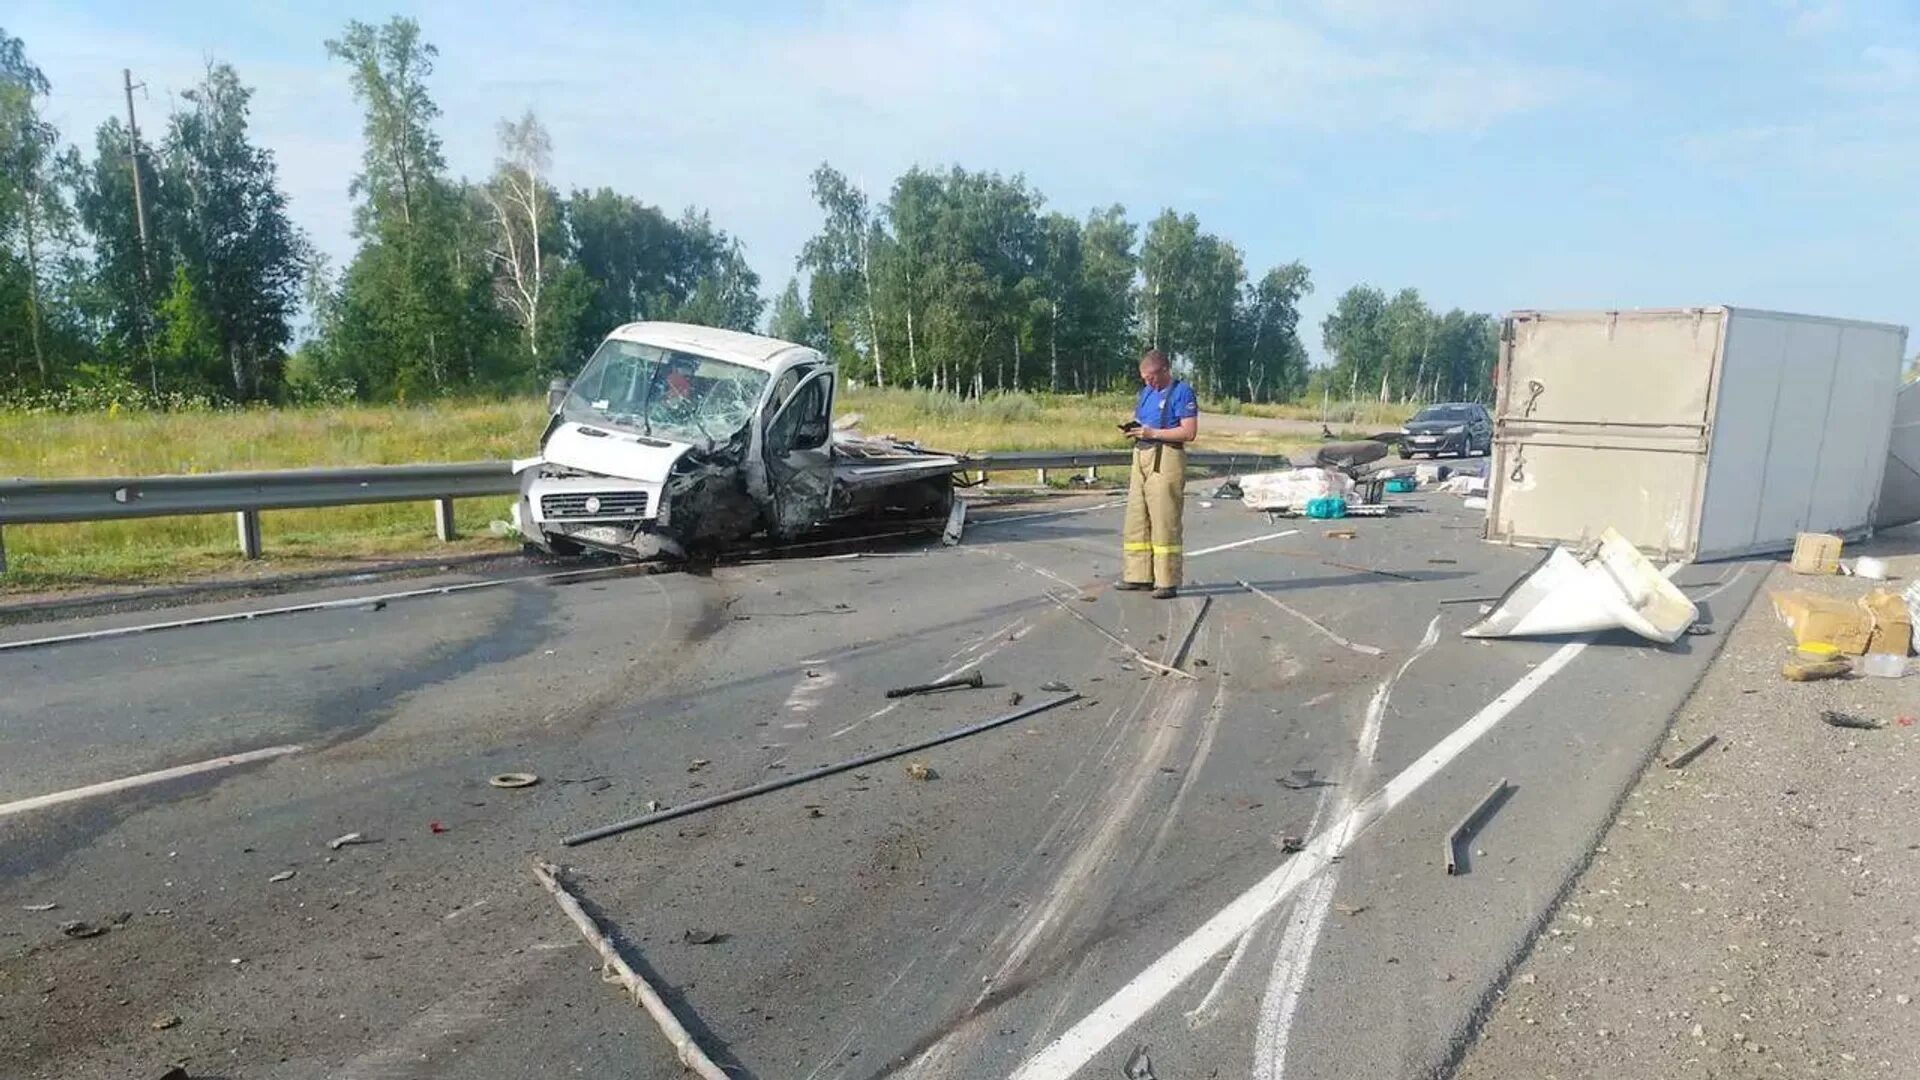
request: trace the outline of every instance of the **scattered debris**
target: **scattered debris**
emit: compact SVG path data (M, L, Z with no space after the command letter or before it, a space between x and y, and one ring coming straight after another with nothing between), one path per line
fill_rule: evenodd
M1854 714L1841 712L1834 710L1821 710L1820 719L1831 727L1859 730L1880 730L1884 725L1872 719Z
M1351 540L1356 539L1358 535L1356 531L1347 529L1338 529L1336 530L1326 530L1325 535L1329 539Z
M1374 646L1353 642L1336 633L1305 614L1297 610L1243 579L1237 579L1236 583L1286 613L1305 622L1326 637L1345 648L1357 653L1377 657L1383 655L1383 650Z
M1790 565L1794 572L1807 575L1832 575L1839 572L1843 538L1832 534L1802 532L1796 535Z
M1136 648L1087 616L1069 607L1056 596L1048 594L1058 607L1128 653L1134 661L1159 673L1173 675L1190 680L1197 679L1194 675L1178 668L1153 660Z
M269 883L280 883L291 879L296 876L296 871L292 869L289 869L276 873L268 878Z
M1711 636L1714 632L1712 627L1706 625L1697 624L1687 627L1684 632L1685 636Z
M1456 475L1440 483L1439 490L1451 494L1466 496L1483 495L1488 491L1485 477L1466 475Z
M656 799L648 799L643 807L650 813L658 813L665 809L665 805Z
M1318 786L1316 782L1316 770L1312 768L1292 769L1287 777L1280 778L1277 782L1291 790L1308 790Z
M1427 558L1426 563L1434 565L1456 565L1459 560L1452 558Z
M156 1080L193 1080L183 1065L176 1064L159 1076Z
M1470 832L1476 831L1481 820L1506 793L1509 789L1508 781L1502 777L1458 823L1445 839L1444 870L1449 875L1460 874L1460 866L1457 858L1459 846Z
M1787 681L1800 682L1815 681L1844 676L1852 670L1852 663L1844 657L1822 661L1789 660L1782 667L1782 675Z
M938 773L930 766L922 762L911 762L906 767L906 772L910 778L923 781L934 779L938 777Z
M929 683L906 686L888 690L885 695L888 699L893 699L958 688L979 689L985 685L984 674L977 669L963 676L938 680Z
M1145 1044L1139 1044L1130 1054L1123 1067L1123 1076L1128 1080L1157 1080Z
M535 774L524 772L509 772L495 775L489 778L488 783L493 787L505 789L515 789L533 786L539 783L540 778Z
M1305 849L1306 844L1303 838L1291 835L1281 836L1279 843L1280 851L1287 854L1299 853Z
M1471 496L1462 500L1462 508L1470 510L1483 510L1488 508L1489 502L1487 498L1483 496Z
M655 988L635 971L559 879L560 868L536 859L532 871L602 960L603 976L622 985L632 997L654 1020L675 1050L678 1060L704 1080L728 1080L727 1075L702 1050L664 1002Z
M1666 769L1680 769L1684 767L1712 746L1719 740L1717 734L1710 734L1691 747L1669 759L1666 763Z
M1177 671L1186 658L1201 622L1210 608L1212 595L1204 596L1177 648L1168 654L1167 667Z
M53 910L57 908L59 904L52 902L41 903L22 905L22 910L30 912L44 912Z
M1835 652L1853 655L1884 653L1904 657L1911 651L1912 619L1903 596L1886 589L1876 589L1852 602L1801 590L1778 591L1770 594L1776 614L1793 635L1797 646L1803 650L1831 647Z
M1058 692L1060 693L1071 692L1071 688L1064 683L1057 680L1050 680L1039 685L1041 690L1049 692Z
M1865 579L1883 581L1888 578L1888 567L1884 560L1868 556L1861 556L1855 560L1848 572L1852 575Z
M1324 499L1341 498L1353 493L1355 484L1345 473L1326 468L1303 468L1276 472L1250 475L1241 478L1242 500L1249 509L1257 511L1304 513L1311 502Z
M709 930L694 928L689 928L683 932L682 939L684 943L695 945L708 945L722 942L725 936Z
M691 761L687 767L686 771L690 773L698 772L705 768L711 762L707 759L701 758L696 758Z
M155 1031L166 1030L181 1025L182 1019L177 1015L169 1014L157 1018L150 1022L150 1028Z
M1370 905L1357 905L1335 904L1335 910L1344 916L1350 917L1357 916L1369 910Z
M361 832L349 832L328 841L326 846L331 850L338 850L351 845L370 843Z
M1081 695L1069 693L984 721L894 748L872 752L849 760L804 771L681 805L670 810L650 810L648 814L565 837L561 841L568 846L574 846L786 788L970 737L1078 700Z
M961 542L965 523L967 503L955 496L949 510L947 522L942 537L943 546L955 546Z
M1874 677L1885 678L1903 678L1907 672L1907 658L1903 655L1880 652L1870 652L1862 657L1857 669L1863 674Z
M58 929L63 936L75 939L82 939L96 937L104 934L108 931L108 927L97 925L83 921L75 920L61 923Z
M1014 691L1009 694L1007 703L1009 708L1018 707L1025 698L1019 691Z
M447 827L438 820L430 820L429 827L430 834L437 835L442 834L448 831Z
M1468 638L1490 638L1569 634L1623 628L1659 643L1672 644L1698 619L1698 608L1615 529L1607 528L1593 550L1577 555L1564 546L1554 548L1533 571L1510 587L1487 616L1463 633Z
M1214 499L1229 500L1239 500L1244 499L1245 493L1240 483L1234 479L1228 479L1216 487L1207 497Z

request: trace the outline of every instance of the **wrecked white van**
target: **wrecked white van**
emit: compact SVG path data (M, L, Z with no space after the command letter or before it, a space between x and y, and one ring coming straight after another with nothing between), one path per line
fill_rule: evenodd
M513 522L528 544L550 554L573 554L590 547L632 558L681 557L760 534L782 541L842 519L870 516L943 519L951 503L960 459L905 443L836 432L832 420L836 378L833 362L814 349L762 336L676 323L643 322L623 326L610 333L557 404L542 437L540 456L513 463L521 485Z

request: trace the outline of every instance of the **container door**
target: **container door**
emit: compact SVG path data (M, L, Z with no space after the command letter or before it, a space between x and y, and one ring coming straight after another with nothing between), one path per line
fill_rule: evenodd
M1660 558L1691 558L1695 548L1723 314L1718 308L1674 311L1516 314L1505 326L1491 474L1488 538L1514 544L1590 543L1610 526L1643 551Z

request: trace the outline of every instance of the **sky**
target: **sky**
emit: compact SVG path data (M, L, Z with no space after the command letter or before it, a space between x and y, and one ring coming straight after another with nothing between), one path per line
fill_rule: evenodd
M276 156L295 219L337 268L352 257L350 182L360 166L362 120L344 69L322 47L348 21L412 15L439 52L431 84L450 170L479 179L493 167L497 121L533 109L551 130L559 188L609 186L670 210L699 205L742 241L770 299L821 220L806 177L827 160L881 201L894 178L915 164L1023 174L1055 209L1076 214L1120 202L1140 224L1170 206L1240 247L1252 273L1298 258L1311 267L1316 291L1303 306L1302 338L1320 355L1319 321L1348 286L1416 287L1433 307L1488 311L1736 304L1920 326L1920 0L1594 0L1317 0L1243 4L969 0L696 5L605 0L297 5L13 0L0 20L54 84L47 114L89 154L98 123L125 110L120 69L133 69L143 130L153 133L211 59L231 63L254 92L253 133Z

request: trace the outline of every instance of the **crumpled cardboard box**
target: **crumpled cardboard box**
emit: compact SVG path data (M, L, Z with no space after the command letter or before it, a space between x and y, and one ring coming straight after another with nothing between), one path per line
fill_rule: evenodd
M1888 590L1878 589L1852 602L1797 589L1770 593L1777 615L1793 634L1797 645L1825 643L1848 655L1879 653L1907 656L1911 648L1912 624L1903 598Z

